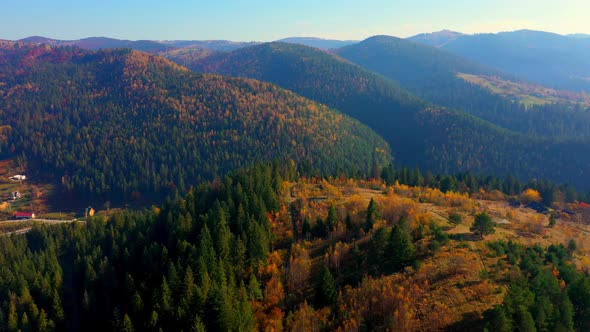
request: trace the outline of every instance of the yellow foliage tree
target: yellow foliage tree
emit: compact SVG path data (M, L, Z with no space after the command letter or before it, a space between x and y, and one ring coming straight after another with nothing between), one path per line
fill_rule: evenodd
M542 199L540 194L537 190L530 188L528 189L527 189L521 194L520 199L521 197L521 202L525 203L525 204L533 202L541 202Z

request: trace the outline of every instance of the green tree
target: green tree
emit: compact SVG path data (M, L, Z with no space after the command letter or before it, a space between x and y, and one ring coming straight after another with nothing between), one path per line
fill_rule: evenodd
M474 234L478 236L482 239L487 235L494 234L495 232L495 224L490 216L487 213L483 212L475 215L475 220L473 224L470 229Z
M413 263L415 259L416 250L412 240L412 237L408 229L405 219L402 217L397 225L393 227L388 240L386 254L388 258L386 261L387 269L386 267L387 272L391 273L399 271Z
M333 232L338 222L338 219L336 209L334 205L335 204L330 204L329 210L328 213L326 220L326 226L329 232Z
M460 224L462 222L462 218L461 215L455 212L451 212L453 213L450 213L448 218L449 222L456 225L456 224Z
M253 272L250 276L248 286L248 295L251 300L255 300L259 301L263 299L263 295L259 282Z
M134 330L134 328L132 322L130 318L126 313L121 323L120 329L118 329L122 332L133 332Z
M378 217L378 215L377 206L373 198L372 197L367 208L365 226L364 228L365 232L369 232L372 229L375 222Z
M553 227L556 225L556 218L554 214L550 214L549 218L549 222L548 227L552 228Z
M328 267L324 265L317 284L316 289L316 299L317 303L323 306L327 305L331 305L335 303L337 298L337 290L335 281Z

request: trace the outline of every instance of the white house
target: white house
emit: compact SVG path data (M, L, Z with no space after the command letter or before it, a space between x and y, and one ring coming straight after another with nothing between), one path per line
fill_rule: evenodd
M15 181L21 181L26 180L26 175L15 175L9 178L12 180Z

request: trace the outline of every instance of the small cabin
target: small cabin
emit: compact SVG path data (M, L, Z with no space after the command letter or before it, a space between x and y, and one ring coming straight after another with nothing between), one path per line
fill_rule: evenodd
M33 219L35 218L35 213L31 212L16 212L15 217L16 220L20 220Z
M13 175L15 176L11 176L10 179L14 181L22 181L26 180L26 175Z

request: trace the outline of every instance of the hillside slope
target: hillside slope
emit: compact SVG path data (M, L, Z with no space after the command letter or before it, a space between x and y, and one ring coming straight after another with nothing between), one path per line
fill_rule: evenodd
M270 84L250 80L196 74L167 60L137 51L121 50L90 52L74 48L58 48L14 44L0 49L0 106L4 137L0 146L3 154L21 156L25 161L31 178L47 178L58 182L69 192L95 197L118 198L161 196L169 191L184 190L199 181L257 161L278 158L309 162L309 171L339 171L347 173L366 173L374 165L383 164L391 159L388 146L379 136L358 122L316 103Z
M504 129L465 113L430 105L411 94L394 82L333 55L309 47L279 43L269 43L239 50L226 54L220 54L204 59L191 68L196 70L269 81L330 106L358 119L372 128L389 142L399 163L409 166L416 166L440 173L450 173L465 171L500 175L513 174L525 179L536 178L551 179L556 181L581 184L578 179L589 171L589 164L585 154L574 151L583 151L586 145L577 143L557 143L544 139L533 138ZM590 184L584 181L584 186Z
M336 51L339 55L370 70L397 81L403 86L417 95L434 103L464 111L502 127L525 134L563 140L568 139L590 138L590 112L579 111L585 107L579 107L574 100L552 105L552 100L547 97L547 106L539 107L521 104L513 99L489 90L462 78L466 75L482 77L493 77L516 84L525 84L516 78L492 68L484 66L443 50L402 39L386 36L375 36L355 45L348 46Z
M478 62L492 66L534 82L556 88L577 91L583 90L590 91L590 39L579 39L541 31L522 30L495 34L480 34L469 36L464 36L444 46L443 49Z

